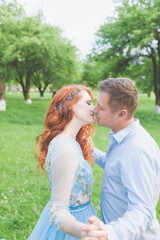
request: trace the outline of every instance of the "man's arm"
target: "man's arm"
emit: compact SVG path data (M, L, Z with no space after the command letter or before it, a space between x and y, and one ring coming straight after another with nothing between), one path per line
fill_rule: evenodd
M106 229L109 234L109 240L117 240L121 239L125 240L134 239L139 239L143 233L150 229L153 223L153 220L155 216L154 196L155 192L154 191L157 177L156 174L155 166L152 155L138 148L126 151L125 156L126 156L123 160L120 170L122 183L127 192L126 198L128 198L128 206L127 210L123 216L117 219L117 221L113 221L106 225Z
M95 161L98 165L104 169L106 157L106 153L103 152L96 148L94 148L94 150L92 154L95 159Z
M142 235L142 234L148 230L154 225L153 221L155 217L156 211L155 212L154 194L155 194L154 190L156 182L155 179L157 178L156 174L156 169L155 165L151 156L148 156L146 152L144 152L140 149L136 149L126 153L127 158L124 160L120 170L121 174L121 179L125 189L127 190L126 198L128 198L128 207L124 215L116 220L118 221L113 221L105 225L106 232L108 233L108 240L115 240L124 239L122 240L139 239ZM157 240L157 234L154 238L153 232L152 237Z

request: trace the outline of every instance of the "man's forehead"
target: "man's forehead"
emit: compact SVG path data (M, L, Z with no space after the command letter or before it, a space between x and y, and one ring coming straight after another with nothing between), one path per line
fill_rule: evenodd
M97 99L102 100L103 100L107 101L109 97L110 96L106 93L101 91L99 91L97 97Z
M108 101L109 96L108 95L107 93L100 91L99 93L98 91L97 100L97 104L102 107L105 108L106 108Z

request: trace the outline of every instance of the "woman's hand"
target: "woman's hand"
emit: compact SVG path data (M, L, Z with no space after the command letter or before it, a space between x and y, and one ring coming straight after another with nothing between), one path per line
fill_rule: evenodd
M95 216L91 216L88 220L90 223L91 224L87 224L83 225L81 233L81 240L107 240L108 236L107 232L106 232L104 223L101 221Z

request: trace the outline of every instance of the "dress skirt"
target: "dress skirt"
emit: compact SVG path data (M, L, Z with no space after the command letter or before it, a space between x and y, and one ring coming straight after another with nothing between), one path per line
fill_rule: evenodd
M52 226L49 222L50 218L49 211L50 213L50 200L45 207L36 225L28 239L29 240L76 240L79 238L76 238L67 234L66 234L60 230L56 230L56 229L53 224ZM79 221L84 223L88 223L88 217L90 217L92 215L97 215L91 203L92 202L89 202L85 204L80 206L70 207L70 213Z

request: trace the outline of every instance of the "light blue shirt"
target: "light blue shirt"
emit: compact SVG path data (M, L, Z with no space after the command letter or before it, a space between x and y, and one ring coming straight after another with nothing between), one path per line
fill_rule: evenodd
M104 170L101 192L101 210L102 220L106 225L106 229L109 234L108 240L160 240L160 226L156 217L156 206L159 198L160 188L160 150L156 143L146 130L140 125L138 119L131 124L117 133L110 131L108 152L104 153L95 148L94 152L94 156L96 159L96 163L101 166Z

